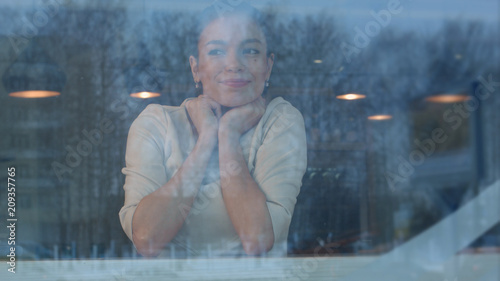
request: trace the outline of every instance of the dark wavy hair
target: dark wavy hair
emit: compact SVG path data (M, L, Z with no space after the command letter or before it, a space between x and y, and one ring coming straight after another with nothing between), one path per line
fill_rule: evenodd
M239 0L216 0L211 5L204 9L198 17L195 33L196 42L194 47L191 51L191 54L197 58L198 56L198 45L201 34L206 27L213 21L224 16L233 15L237 15L246 16L253 20L261 29L266 40L267 50L267 56L271 55L270 38L270 31L266 21L265 15L257 9L252 6L245 1Z

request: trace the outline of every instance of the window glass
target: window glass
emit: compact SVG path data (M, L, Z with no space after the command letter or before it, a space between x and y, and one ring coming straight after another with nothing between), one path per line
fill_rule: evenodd
M338 278L400 280L407 274L418 280L500 280L500 136L498 132L500 125L500 57L499 2L491 0L435 1L322 1L248 1L263 14L269 49L274 55L274 63L264 98L269 102L281 96L302 114L308 161L294 205L292 201L288 232L279 246L285 256L266 265L254 264L267 257L220 255L209 245L202 251L214 264L198 264L189 276L184 265L198 257L189 250L197 241L174 241L165 247L169 253L143 265L148 269L142 272L130 268L131 261L150 261L138 252L120 222L119 211L124 207L127 142L133 121L150 105L178 106L199 94L190 65L190 55L198 55L197 21L203 8L214 4L220 13L231 10L243 1L159 1L22 0L0 2L0 95L2 140L0 150L3 184L0 190L0 217L7 226L0 230L0 259L7 262L0 275L10 279L14 267L18 278L27 278L42 271L39 261L51 261L46 278L66 277L81 270L96 270L103 278L169 275L190 279L206 270L222 272L216 265L234 261L232 276L245 277L253 270L263 272L256 277L307 280ZM241 240L220 242L230 248ZM261 185L268 202L274 196ZM271 208L267 206L273 223L278 222ZM106 266L81 263L90 259ZM258 181L259 174L249 166L250 173ZM172 169L165 158L164 170ZM163 146L160 151L177 148Z

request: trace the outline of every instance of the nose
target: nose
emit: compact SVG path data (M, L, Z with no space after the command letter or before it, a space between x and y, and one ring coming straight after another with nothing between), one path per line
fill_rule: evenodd
M228 72L240 72L244 70L244 64L242 63L242 59L237 52L233 51L230 51L226 56L225 70Z

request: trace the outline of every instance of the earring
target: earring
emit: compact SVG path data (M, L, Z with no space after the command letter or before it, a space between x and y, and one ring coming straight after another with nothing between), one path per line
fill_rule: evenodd
M270 84L268 79L265 83L265 87L269 87Z
M201 86L199 85L200 83L199 82L195 82L195 88L197 89Z

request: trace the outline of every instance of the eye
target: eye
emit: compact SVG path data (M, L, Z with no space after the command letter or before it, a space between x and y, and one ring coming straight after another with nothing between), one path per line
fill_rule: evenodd
M243 52L243 54L255 55L260 54L260 51L256 49L248 48L249 49L244 49Z
M209 51L208 55L215 56L222 55L226 53L223 50L219 49L215 49L210 51Z

